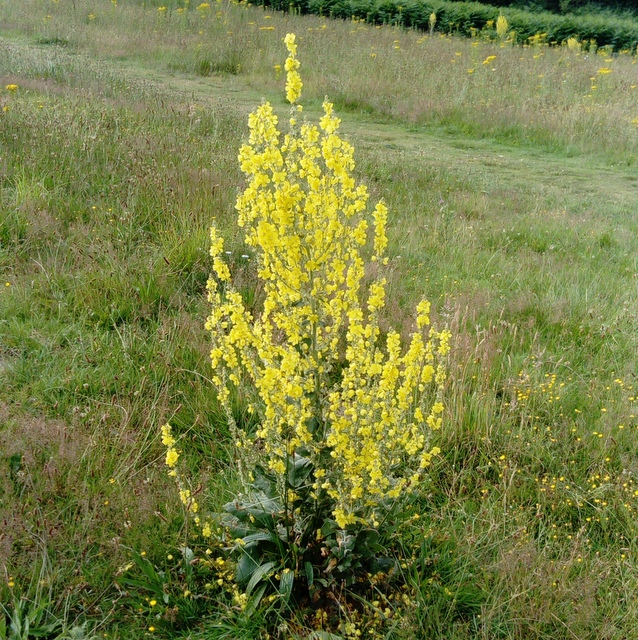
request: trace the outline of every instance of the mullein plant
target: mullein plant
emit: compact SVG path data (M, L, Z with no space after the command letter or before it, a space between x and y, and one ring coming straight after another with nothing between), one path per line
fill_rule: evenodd
M440 397L446 375L445 360L451 334L431 327L427 300L419 302L409 344L403 348L398 332L382 333L378 319L384 307L386 280L381 277L369 282L363 256L366 252L379 273L387 262L387 207L380 201L369 214L367 188L353 179L353 147L337 135L340 122L327 100L318 126L303 120L299 101L302 87L294 33L284 39L289 54L286 63L286 97L291 106L288 133L281 134L273 107L266 101L249 116L249 140L240 149L239 160L248 184L237 200L238 222L257 267L257 275L263 288L263 304L252 312L232 283L232 269L216 226L211 227L212 275L207 285L212 309L206 325L212 336L213 381L236 443L243 493L224 507L226 515L214 523L202 515L180 480L180 497L207 538L220 531L237 555L236 582L253 601L271 591L270 597L287 599L308 589L315 600L318 590L352 584L391 566L381 544L384 532L403 497L417 491L438 448L431 446L430 433L441 426L443 407ZM163 433L171 475L176 475L177 453L169 427ZM245 403L241 410L257 428L249 429L236 420L238 398Z

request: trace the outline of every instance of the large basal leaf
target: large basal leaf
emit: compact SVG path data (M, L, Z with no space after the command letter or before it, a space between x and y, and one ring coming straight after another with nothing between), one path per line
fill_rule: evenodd
M262 541L277 542L277 539L275 535L267 531L261 531L247 535L242 539L244 546L248 547L257 542Z
M255 571L259 568L260 564L257 558L251 554L252 549L244 549L236 567L236 581L239 585L248 583Z
M289 601L291 595L295 577L293 571L289 570L283 570L281 574L280 582L279 587L279 593L282 599L285 604Z
M304 564L305 573L309 589L313 586L314 582L314 569L312 563L307 560Z
M269 498L274 499L277 494L276 480L261 467L258 464L253 471L254 479L252 485L255 489Z
M296 454L290 457L290 461L287 479L289 485L293 488L299 488L304 484L313 469L312 462L307 458Z
M277 563L273 561L269 561L259 566L253 573L250 579L246 588L246 595L250 595L253 590L258 583L266 576L268 576L269 572L275 567Z
M224 505L224 510L238 518L240 521L268 528L272 528L276 518L283 510L281 503L277 500L260 493L254 496L252 501L233 501Z
M267 583L264 583L260 586L259 586L253 595L253 597L249 599L244 612L244 615L249 618L254 612L257 608L265 592L267 587Z

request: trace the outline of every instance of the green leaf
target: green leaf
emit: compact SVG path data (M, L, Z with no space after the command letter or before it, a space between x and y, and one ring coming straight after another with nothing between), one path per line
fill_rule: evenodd
M122 577L117 580L120 584L128 588L135 588L147 591L158 597L164 598L166 594L160 587L155 585L151 585L144 581L126 577Z
M255 542L262 541L276 542L277 540L276 536L270 532L258 532L248 535L243 538L243 542L245 546L248 546Z
M381 572L385 573L389 573L398 568L398 564L397 561L391 558L383 556L378 557L374 557L371 562L368 569L370 573L375 574Z
M277 494L276 480L261 467L257 465L254 470L254 480L252 484L256 489L271 499L275 498Z
M190 563L195 557L195 555L192 549L188 547L181 547L180 549L182 553L184 560L188 563Z
M260 566L257 560L253 558L249 551L244 550L237 564L236 573L236 580L238 584L244 584L248 582L253 574L258 568Z
M326 519L321 529L322 538L327 538L334 534L339 528L337 524L334 520Z
M12 474L17 474L21 470L22 466L22 454L16 453L9 457L9 464L10 470Z
M255 592L252 598L248 602L245 609L244 614L246 617L250 617L254 612L257 608L265 592L267 587L267 583L263 583Z
M320 421L315 415L306 421L306 427L310 434L314 434L318 429L321 425ZM316 394L312 394L313 396Z
M287 480L289 485L294 488L299 488L306 480L312 471L313 467L312 462L307 458L296 454L291 457Z
M156 592L162 593L165 580L163 572L159 573L157 571L148 559L144 558L141 554L134 550L131 550L131 554L137 566L149 580L150 584L145 585L146 589Z
M294 572L288 569L284 569L281 574L279 589L279 593L283 601L283 602L287 604L290 598L294 581Z
M314 569L312 563L307 560L304 564L305 573L309 589L313 586L314 580Z
M322 631L315 631L309 636L309 640L342 640L343 637L328 632Z
M262 493L253 496L253 501L247 502L232 501L224 505L224 510L237 518L243 522L252 524L257 527L266 527L270 528L274 527L274 516L282 512L283 508L280 501L275 499L270 498Z
M246 588L246 595L250 595L250 594L254 588L262 579L265 576L275 567L277 563L272 561L261 564L253 573L250 579Z

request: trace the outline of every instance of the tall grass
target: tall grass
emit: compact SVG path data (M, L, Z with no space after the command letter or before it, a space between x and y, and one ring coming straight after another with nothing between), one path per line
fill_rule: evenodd
M210 505L223 504L234 484L226 430L208 380L208 339L204 332L208 226L214 215L226 238L245 295L257 298L253 265L237 239L232 206L241 180L235 157L244 132L244 112L262 95L283 106L282 78L277 78L282 35L291 30L303 36L302 61L310 112L329 93L355 146L358 176L390 206L390 265L387 322L409 334L410 309L424 293L455 336L441 450L446 454L433 469L414 518L403 528L403 543L416 557L409 575L411 605L387 637L460 638L630 638L636 635L636 398L634 374L637 331L635 185L636 129L635 58L579 54L566 49L522 48L274 13L243 6L214 4L207 13L112 2L91 5L77 3L4 2L0 66L0 222L0 602L13 612L41 604L50 624L87 620L107 637L260 637L263 619L238 620L224 597L183 597L187 577L179 560L184 514L163 475L157 427L169 419L191 453L188 463ZM129 585L131 549L141 550L166 577L181 610L156 620L149 588Z
M305 50L304 70L308 79L308 98L319 102L328 94L342 110L376 114L420 125L435 126L473 136L484 136L508 142L536 145L570 154L595 152L619 161L634 162L637 147L635 57L628 55L613 56L602 48L599 55L562 49L550 52L546 46L514 47L435 34L431 36L398 29L376 27L357 22L345 24L312 17L272 16L262 10L241 5L217 3L204 10L169 5L160 13L155 6L134 4L86 6L57 5L45 14L39 4L22 3L6 5L7 23L36 31L41 41L67 43L97 55L131 63L138 62L179 74L229 77L230 86L247 84L257 91L276 92L279 85L274 67L279 63L279 41L286 31L299 31ZM55 54L50 69L39 72L46 77L55 74Z

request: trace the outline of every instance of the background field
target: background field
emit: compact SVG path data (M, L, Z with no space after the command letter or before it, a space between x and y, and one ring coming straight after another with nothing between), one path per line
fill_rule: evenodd
M391 209L388 324L409 332L414 304L424 294L432 301L436 322L450 326L454 336L440 457L423 492L419 516L404 528L404 542L418 560L409 578L412 603L387 635L399 638L627 639L638 636L637 586L638 434L636 376L638 245L638 70L635 57L582 54L563 48L517 47L307 16L289 16L222 2L203 8L171 6L164 11L142 2L1 0L0 16L0 601L14 618L35 617L34 626L59 623L51 637L84 622L98 637L259 638L260 620L242 621L222 596L185 597L178 561L185 534L179 500L163 469L158 426L171 419L195 479L213 509L233 494L232 454L209 380L208 341L205 331L208 227L213 216L225 233L246 296L254 295L254 270L234 222L234 201L242 182L236 158L249 110L266 97L284 117L282 36L297 32L307 118L314 119L325 94L331 98L355 147L358 177ZM126 568L135 549L170 576L167 588L181 610L156 617L151 579ZM137 576L144 586L125 584L126 575Z

